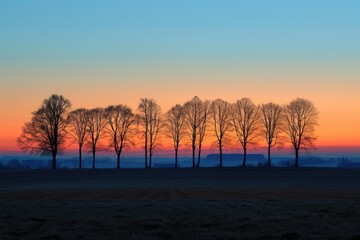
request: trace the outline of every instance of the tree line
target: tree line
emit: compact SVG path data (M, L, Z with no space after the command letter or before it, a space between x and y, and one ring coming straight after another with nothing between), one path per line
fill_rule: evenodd
M120 168L121 155L124 149L135 145L134 139L140 139L144 150L144 168L151 168L154 152L161 144L161 138L166 138L172 141L174 152L175 168L178 168L178 152L182 143L186 141L191 144L192 167L199 167L204 139L211 132L215 138L215 144L219 151L219 167L223 167L223 148L235 137L243 151L242 167L246 167L247 153L249 148L261 139L266 142L268 158L268 166L271 167L271 148L282 145L286 142L290 142L295 154L295 167L299 167L299 150L313 148L316 139L315 134L319 114L312 101L302 98L297 98L284 105L280 105L272 102L256 105L248 98L243 98L233 103L220 99L212 100L202 100L196 96L183 104L176 104L163 114L160 107L154 99L144 98L140 99L136 113L129 107L123 104L113 105L103 108L86 109L82 108L71 110L71 102L62 96L54 94L43 101L40 107L32 113L32 117L30 121L24 124L21 135L17 139L19 147L25 151L37 154L52 156L52 168L56 169L56 157L69 146L69 139L78 146L79 162L79 168L82 168L82 156L83 148L87 148L92 153L92 169L96 166L96 154L101 148L99 141L104 138L108 140L106 148L115 152L117 159L117 168Z

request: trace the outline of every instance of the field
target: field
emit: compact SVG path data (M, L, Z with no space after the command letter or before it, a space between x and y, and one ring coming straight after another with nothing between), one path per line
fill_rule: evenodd
M221 169L209 168L199 169L153 169L89 170L0 170L0 239L360 239L360 169L304 168L227 168Z

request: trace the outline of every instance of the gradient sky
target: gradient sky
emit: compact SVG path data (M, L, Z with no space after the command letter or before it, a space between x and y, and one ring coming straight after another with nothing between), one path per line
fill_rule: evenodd
M185 0L179 1L164 0L100 1L2 0L0 7L0 151L16 150L16 138L20 133L22 124L30 119L30 113L38 108L42 100L54 93L61 94L70 99L75 107L104 107L110 104L123 103L135 108L141 97L154 97L165 111L175 103L182 103L196 95L204 99L214 99L219 97L232 102L243 97L250 97L256 103L274 101L283 104L298 96L308 98L314 102L320 113L320 125L317 131L318 145L360 146L360 1L323 1L319 0L299 1L284 0L268 1Z

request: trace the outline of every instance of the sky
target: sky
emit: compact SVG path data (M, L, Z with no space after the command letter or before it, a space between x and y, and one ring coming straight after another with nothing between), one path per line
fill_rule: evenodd
M31 112L37 109L43 100L54 93L61 94L72 101L73 107L105 107L111 104L126 104L135 109L141 97L154 98L161 106L164 112L177 103L183 103L196 95L203 99L213 99L220 98L232 102L248 96L257 104L273 101L283 105L297 97L309 98L320 112L317 146L360 146L360 2L347 0L332 1L312 0L297 1L287 0L270 1L266 0L237 1L225 0L184 0L180 1L164 0L99 1L3 0L0 4L0 152L17 151L16 138L20 135L22 125L31 119Z

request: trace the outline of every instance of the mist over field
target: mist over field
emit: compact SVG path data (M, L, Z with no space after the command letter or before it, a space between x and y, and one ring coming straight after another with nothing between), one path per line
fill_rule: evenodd
M330 157L317 157L312 155L300 157L300 163L302 167L329 167L352 168L360 168L360 157L340 157L336 158ZM43 168L51 168L51 159L48 157L26 156L18 156L6 156L0 157L0 169L13 168L11 169L24 168L30 169ZM144 159L141 157L123 157L121 164L121 168L144 168ZM116 157L106 156L98 156L96 168L116 168ZM153 159L153 168L174 168L174 159L171 157L159 157ZM74 156L72 157L58 157L58 168L78 168L78 158ZM293 157L279 156L281 157L273 157L273 167L293 167ZM266 167L266 160L263 155L259 154L255 159L251 159L251 154L248 166L251 167ZM200 167L218 167L219 165L218 156L212 157L210 159L204 156L201 163ZM231 159L225 159L223 167L240 167L242 158L240 153L238 158L238 156ZM189 157L180 157L179 160L178 167L183 168L190 168L192 159ZM91 155L83 158L83 168L92 168L92 162Z

